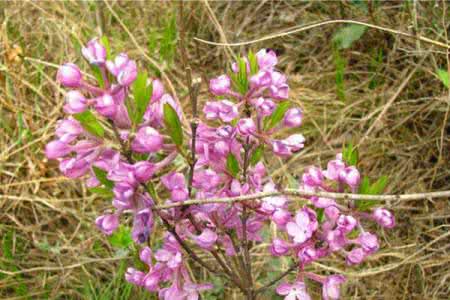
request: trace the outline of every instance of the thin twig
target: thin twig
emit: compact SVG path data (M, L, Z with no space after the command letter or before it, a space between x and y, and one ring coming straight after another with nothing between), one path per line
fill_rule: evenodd
M292 265L286 270L286 271L282 273L274 279L260 288L255 291L255 295L256 295L263 292L279 281L281 280L297 268L299 265L300 264L296 263Z
M319 27L326 25L336 24L338 23L363 25L371 28L407 37L415 39L444 48L450 49L450 45L437 41L418 35L416 35L396 30L372 24L359 21L349 20L329 20L320 22L307 25L301 25L296 28L292 30L279 32L279 33L272 34L256 39L242 42L228 43L220 43L204 40L200 38L195 37L194 40L210 45L221 46L234 47L252 44L259 42L270 40L275 38L282 37Z
M369 195L345 193L323 192L312 192L294 189L286 189L281 191L268 192L264 192L235 197L216 198L204 199L193 199L171 204L155 206L153 209L158 210L191 205L215 203L229 203L246 201L251 200L257 200L268 197L283 196L289 196L302 197L315 196L335 199L354 200L392 201L408 201L426 199L450 197L450 190L425 193L400 194L380 195Z

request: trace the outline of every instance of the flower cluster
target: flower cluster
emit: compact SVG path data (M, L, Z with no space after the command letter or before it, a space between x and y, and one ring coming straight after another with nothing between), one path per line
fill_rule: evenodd
M217 261L219 270L247 295L247 299L254 299L259 290L252 285L251 266L251 246L263 242L263 229L273 223L280 232L279 237L270 241L269 253L274 256L292 256L297 263L297 276L293 283L281 283L276 289L277 293L289 299L310 299L304 279L308 278L323 285L323 299L338 299L340 286L346 279L341 275L324 276L305 271L307 264L333 254L342 255L349 265L362 263L367 256L377 251L379 247L377 236L364 229L365 223L371 220L386 228L391 228L396 224L392 215L387 209L367 206L363 209L353 202L339 203L334 199L312 196L293 213L286 196L275 196L249 201L200 204L188 206L178 205L191 198L202 199L243 196L260 192L273 192L279 190L268 173L264 160L270 153L285 159L303 149L305 140L299 132L282 138L282 128L294 133L302 122L303 116L301 108L293 107L288 100L289 90L286 76L276 68L278 60L274 51L264 49L240 59L231 65L229 73L210 80L209 87L211 98L204 106L202 119L188 135L188 141L183 144L181 124L187 123L178 102L164 91L162 83L158 80L150 80L138 73L136 63L122 52L113 59L99 39L92 39L81 52L98 77L96 81L85 78L78 67L69 62L58 69L57 80L63 85L72 89L66 93L65 112L70 116L58 122L55 139L46 146L46 157L58 160L61 172L71 178L85 177L87 186L112 198L112 209L96 219L96 226L109 236L119 227L121 214L132 214L132 238L138 244L147 243L155 225L161 222L167 229L160 249L141 248L140 259L145 265L144 269L128 268L126 275L127 281L153 292L159 292L160 299L197 299L199 292L211 288L211 284L196 284L186 268L189 259L201 261L190 248L194 247L211 254ZM310 192L361 192L362 181L358 169L346 161L344 155L338 155L324 170L311 166L302 176L301 189ZM176 172L167 167L178 157L183 157L191 168L190 172ZM164 204L172 207L160 210L154 206ZM187 155L188 144L194 146ZM154 189L159 181L162 189Z

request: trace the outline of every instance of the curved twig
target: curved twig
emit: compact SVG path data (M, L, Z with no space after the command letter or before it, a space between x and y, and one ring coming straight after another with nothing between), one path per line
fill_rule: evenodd
M326 25L336 24L341 23L348 24L352 24L363 25L375 29L415 39L447 49L450 49L450 45L418 35L408 33L372 24L359 21L338 19L339 20L331 20L323 21L307 25L301 25L293 28L294 29L264 36L264 37L247 41L231 43L220 43L204 40L200 38L195 37L194 40L210 45L221 46L234 47L246 45L269 40L280 37L286 36Z

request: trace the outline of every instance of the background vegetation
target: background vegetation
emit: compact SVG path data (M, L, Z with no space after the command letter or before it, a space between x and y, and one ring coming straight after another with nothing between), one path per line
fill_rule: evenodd
M448 119L450 106L448 49L437 44L449 44L448 35L450 14L445 1L338 1L332 2L257 1L253 2L186 2L183 20L189 57L195 76L206 78L224 71L232 54L272 47L280 56L282 69L289 74L290 99L303 108L305 119L302 132L307 138L306 149L282 165L280 161L272 161L269 168L278 181L295 187L296 178L307 165L324 163L339 151L345 142L352 141L359 145L362 171L374 177L389 175L388 193L407 193L450 189L450 127ZM126 226L109 240L95 229L93 219L111 203L89 193L80 183L62 178L54 162L47 161L43 154L44 145L51 139L55 122L63 116L63 91L55 81L56 67L63 62L74 61L88 70L80 55L80 46L94 36L109 36L114 53L125 50L154 76L166 75L176 89L177 97L187 106L184 73L180 67L178 47L181 21L177 17L179 3L114 1L104 2L53 2L13 1L0 4L0 299L155 299L153 295L135 289L124 281L123 274L127 266L133 263L134 255ZM343 299L449 299L450 255L450 216L449 199L387 203L396 213L398 227L382 234L383 249L361 268L350 268L332 259L315 266L327 272L337 268L350 276ZM215 41L242 41L260 38L269 34L332 19L357 20L409 34L409 36L353 24L336 24L316 26L305 31L239 47L218 47L195 41L194 37ZM287 261L267 260L264 244L253 248L256 277L263 282L288 265ZM238 299L238 294L215 278L216 289L206 295L205 299ZM201 100L206 102L208 95L204 83ZM418 35L434 41L419 40ZM267 293L267 300L276 297Z

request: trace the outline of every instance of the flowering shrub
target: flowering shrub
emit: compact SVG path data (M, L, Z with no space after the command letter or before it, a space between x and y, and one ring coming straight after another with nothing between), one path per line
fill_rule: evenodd
M73 89L66 93L65 112L70 115L57 123L56 138L46 146L46 157L58 160L61 173L70 178L83 178L92 191L112 200L113 211L96 218L96 226L109 236L117 229L123 214L132 214L132 239L141 246L140 259L146 267L140 269L129 267L126 273L126 280L151 292L158 292L161 299L198 299L199 292L212 288L211 283L196 283L187 270L188 259L214 274L225 277L249 299L255 299L259 294L277 283L276 292L288 299L309 299L305 278L322 284L324 299L339 299L340 287L346 280L343 275L321 275L306 271L308 265L327 256L343 257L348 265L359 264L379 249L378 235L365 230L364 225L371 220L386 228L391 228L396 224L391 213L367 200L338 202L334 199L308 195L296 211L290 210L288 199L285 195L265 197L252 200L183 205L188 199L203 199L236 197L262 192L272 192L280 189L267 173L263 158L272 155L286 159L301 150L306 139L297 132L287 137L279 137L280 129L300 127L304 114L287 100L289 89L286 76L276 69L277 57L273 51L261 50L255 54L251 53L232 64L230 72L210 80L209 89L214 98L203 107L203 117L196 118L196 100L192 98L194 115L191 121L187 120L177 100L167 93L159 79L150 80L144 73L138 72L136 63L123 52L112 59L105 40L92 39L81 52L92 67L96 80L87 79L75 64L67 63L58 69L57 80L64 86ZM300 190L310 192L327 192L371 194L380 194L387 182L384 177L371 184L366 176L362 179L356 165L359 156L353 146L349 146L324 168L309 167L301 178ZM273 257L290 256L295 262L291 268L270 283L255 283L252 272L251 246L263 242L269 243L268 251ZM155 222L160 222L166 229L161 247L155 250L145 245L154 231ZM183 157L190 167L186 174L168 169L177 157ZM278 238L265 242L261 233L271 223L279 230ZM209 253L215 260L217 267L197 256L198 251ZM283 281L290 271L298 271L294 282ZM184 124L190 124L190 130L183 130ZM157 188L158 181L164 188Z

